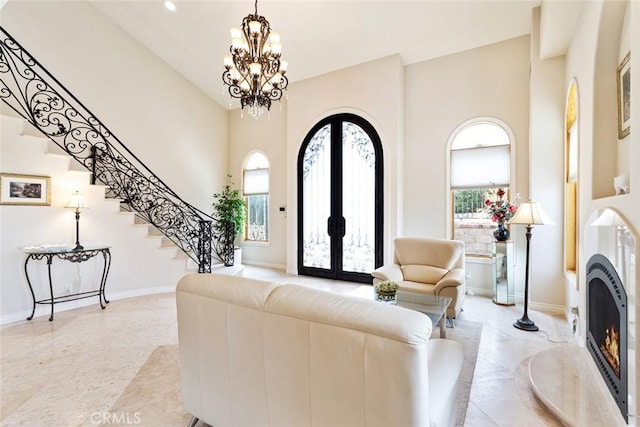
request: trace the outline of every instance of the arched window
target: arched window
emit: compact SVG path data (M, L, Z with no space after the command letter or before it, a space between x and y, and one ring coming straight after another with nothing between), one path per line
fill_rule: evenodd
M463 123L453 133L450 139L450 179L452 223L452 238L465 242L466 252L471 255L490 255L492 251L493 233L496 225L484 208L484 202L492 191L502 188L505 192L504 200L514 201L509 192L511 180L511 150L512 134L506 124L491 118L478 118Z
M565 271L575 274L577 253L576 249L577 243L577 234L576 230L577 214L577 191L578 169L578 142L579 138L578 127L578 95L576 82L572 81L568 91L565 115L566 122L565 143L565 257Z
M245 241L269 242L269 162L265 155L259 152L254 152L246 159L243 175L243 195L244 193L247 209L247 217L244 236Z

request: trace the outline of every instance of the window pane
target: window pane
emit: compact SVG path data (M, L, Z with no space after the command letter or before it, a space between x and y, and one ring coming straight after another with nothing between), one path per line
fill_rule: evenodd
M456 150L506 145L510 145L509 137L506 131L500 126L494 123L488 122L478 122L464 128L457 133L451 147L451 150Z
M256 152L251 155L246 164L245 170L258 169L269 169L269 163L265 155Z
M343 238L343 271L370 273L375 269L375 153L373 143L366 132L356 124L344 121L343 126L342 152L343 158L343 216L345 220L345 234Z
M269 210L268 195L263 194L261 195L251 195L246 197L247 205L247 226L246 239L254 241L268 241L268 212Z
M453 239L465 242L465 249L467 254L489 256L492 254L492 243L494 240L493 232L497 228L497 224L491 220L490 216L484 209L484 202L487 193L492 187L464 189L453 190L454 218ZM508 188L501 187L508 193Z
M330 216L330 200L331 190L330 186L331 168L331 125L326 125L317 132L306 147L303 160L303 204L304 217L303 222L303 266L308 267L314 267L326 269L331 268L330 245L330 237L327 230L327 221Z

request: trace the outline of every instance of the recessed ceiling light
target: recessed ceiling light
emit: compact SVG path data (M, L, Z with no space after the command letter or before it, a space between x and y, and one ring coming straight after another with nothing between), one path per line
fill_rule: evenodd
M175 12L176 10L176 6L172 1L168 0L164 2L164 6L170 11Z

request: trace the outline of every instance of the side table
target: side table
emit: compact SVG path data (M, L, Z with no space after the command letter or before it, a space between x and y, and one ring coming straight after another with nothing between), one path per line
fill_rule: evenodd
M98 296L101 308L104 309L109 302L105 296L105 288L111 262L110 247L88 247L81 250L77 250L66 248L25 249L27 256L24 265L25 276L33 301L33 309L31 314L26 320L32 320L37 304L51 304L51 313L49 321L52 321L54 316L54 305L58 303ZM104 262L100 282L98 288L93 290L71 294L58 296L54 296L52 280L51 267L53 260L57 258L63 260L74 263L80 263L90 259L101 254ZM36 300L35 294L29 277L28 266L30 260L46 260L47 264L50 298Z

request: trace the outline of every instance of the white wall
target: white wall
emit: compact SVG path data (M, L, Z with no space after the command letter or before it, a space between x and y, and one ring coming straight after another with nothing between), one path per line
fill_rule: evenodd
M110 22L87 2L9 2L0 10L0 24L15 38L110 129L140 159L186 201L207 212L211 212L212 196L225 182L227 170L227 113L204 94L157 57ZM73 215L61 208L71 188L79 185L62 173L49 158L30 157L27 164L15 156L17 143L22 150L23 140L7 137L3 129L0 166L2 172L51 175L54 193L53 206L48 208L0 206L1 225L0 260L2 300L0 314L5 320L16 314L21 317L30 304L22 271L23 255L19 248L26 245L73 241ZM178 276L170 256L157 249L158 242L154 242L152 251L143 249L149 243L144 230L124 224L112 203L100 204L96 199L95 189L84 188L91 196L92 208L82 215L81 226L88 242L113 245L114 259L107 292L138 292L142 289L166 289L175 286ZM89 183L82 178L82 185ZM184 272L183 260L180 269Z
M514 190L526 200L529 194L529 85L530 43L528 35L449 56L407 66L405 70L405 97L406 103L404 171L404 234L409 235L447 238L451 236L451 230L447 230L447 214L450 197L446 187L447 177L447 142L451 134L462 123L472 118L487 116L502 120L512 129L515 139L515 177ZM519 262L515 263L515 293L522 296L524 284L524 236L512 227L513 238L516 242ZM492 289L487 272L475 265L470 268L469 284L477 291ZM563 300L555 298L551 304L560 304Z
M253 119L250 115L239 110L229 111L229 171L236 188L242 188L242 167L249 154L257 150L265 154L270 163L269 177L270 181L269 207L270 239L268 243L256 242L241 242L243 263L264 266L283 270L286 269L286 254L287 250L286 225L288 220L295 220L288 211L287 200L287 173L288 167L286 161L286 99L282 99L282 103L278 102L273 103L270 113L257 120ZM280 212L279 207L285 207L285 212Z
M9 2L0 11L0 24L15 38L138 157L166 183L188 202L207 212L211 212L212 196L225 182L227 158L227 112L156 56L107 19L88 2L56 2Z
M134 226L133 213L119 213L119 202L104 199L104 186L89 185L89 172L69 171L69 157L47 154L47 139L21 135L23 120L0 116L0 170L4 172L48 176L51 180L51 206L0 206L0 324L25 319L31 312L32 302L23 270L25 256L21 247L65 243L72 246L75 242L75 216L73 210L64 208L73 192L80 191L89 207L81 212L79 237L82 246L111 246L112 264L106 288L108 299L173 290L178 279L187 272L186 259L174 259L177 248L160 249L160 237L147 237L146 227ZM97 289L103 258L99 256L78 265L57 259L51 264L55 295L63 295L73 292ZM29 261L29 275L38 300L49 297L46 261ZM56 311L76 306L77 302L57 306ZM36 315L49 313L49 308L40 305ZM82 300L81 304L97 304L97 298Z
M405 70L405 147L403 172L405 209L403 218L405 235L437 237L444 238L451 234L446 228L446 215L449 198L446 189L447 172L445 167L447 154L447 142L452 132L462 123L475 117L487 116L497 118L509 125L515 136L516 164L517 174L514 190L526 198L528 182L527 152L528 148L529 68L529 37L524 36L518 38L456 54L407 66Z
M540 10L536 7L533 12L531 44L530 117L529 172L529 197L540 205L555 224L533 227L530 247L530 298L534 308L557 308L561 313L565 300L563 269L563 192L564 186L563 167L564 149L563 126L565 105L564 57L541 60L539 45ZM525 227L520 226L512 227L518 229L516 237L519 244L520 266L524 266L526 261L526 246ZM516 273L518 277L524 277L524 271L519 267L520 274Z
M580 314L579 333L583 343L586 332L586 264L591 254L586 252L584 237L588 219L600 208L612 207L631 225L632 231L637 237L640 229L640 173L637 168L640 163L640 116L638 108L632 108L631 133L621 144L617 140L617 124L611 114L615 117L616 106L612 101L616 69L623 52L631 50L632 82L637 82L638 73L633 70L640 70L640 55L632 54L640 51L640 3L634 1L628 2L585 2L576 33L573 36L566 58L565 91L574 76L578 83L579 103L579 168L578 191L578 259L576 288L570 284L567 288L570 303L578 301ZM623 164L628 163L632 191L627 195L612 196L612 177L616 175ZM640 106L640 85L632 83L631 92L631 106ZM616 160L605 159L605 163L599 163L598 154L602 146L608 147ZM610 111L605 112L596 106L600 103L607 104ZM639 282L640 270L636 268L635 284ZM638 319L638 305L636 302L636 313L629 316ZM635 337L639 332L639 324L635 322ZM636 240L636 255L640 250L640 243ZM636 377L636 391L640 386L640 378ZM601 126L597 136L594 129L597 125ZM638 407L638 396L635 397L634 407ZM639 362L636 350L636 367ZM602 166L609 169L604 171L600 170Z

